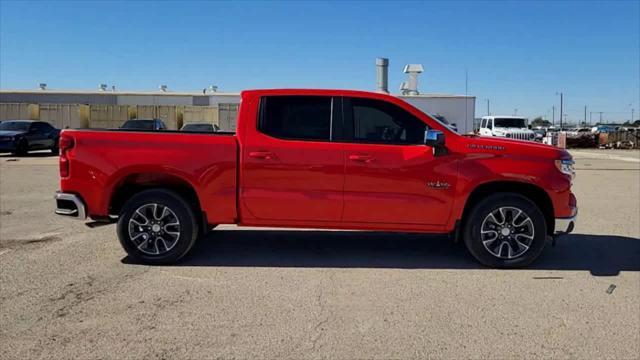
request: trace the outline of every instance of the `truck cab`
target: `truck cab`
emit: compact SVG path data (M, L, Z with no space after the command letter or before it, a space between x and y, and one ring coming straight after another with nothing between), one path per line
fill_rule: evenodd
M523 140L529 140L533 141L535 138L535 133L527 127L528 119L523 117L511 116L483 116L480 124L479 135L484 136L502 137Z

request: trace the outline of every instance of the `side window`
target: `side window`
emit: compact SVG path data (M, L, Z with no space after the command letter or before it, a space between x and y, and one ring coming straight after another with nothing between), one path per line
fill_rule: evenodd
M493 128L493 119L488 119L487 122L487 126L491 131Z
M32 131L38 133L42 133L46 130L42 123L32 123L30 129Z
M331 136L331 120L332 98L323 96L269 96L261 99L260 116L258 127L259 131L274 137L287 139L314 140L329 141Z
M487 123L487 119L482 119L481 122L480 128L486 128Z
M349 98L346 103L351 103L351 114L346 115L348 123L350 117L352 118L353 130L353 138L356 142L371 143L406 144L423 144L424 140L424 134L427 127L425 123L400 107L390 103L378 100L361 98Z

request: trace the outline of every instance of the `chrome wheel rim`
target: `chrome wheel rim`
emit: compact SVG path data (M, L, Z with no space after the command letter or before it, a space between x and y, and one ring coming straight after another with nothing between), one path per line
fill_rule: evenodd
M169 207L156 203L152 203L143 205L136 209L130 219L128 225L128 229L129 237L138 250L149 255L161 255L166 253L173 249L178 242L181 232L181 228L179 220L175 213Z
M524 211L515 207L500 207L487 215L483 221L481 228L481 239L484 246L487 251L494 256L501 259L512 259L521 256L529 250L533 241L535 233L533 221Z

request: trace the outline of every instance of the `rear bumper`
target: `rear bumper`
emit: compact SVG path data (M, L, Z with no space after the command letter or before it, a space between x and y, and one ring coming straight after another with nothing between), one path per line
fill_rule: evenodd
M555 228L554 235L559 235L571 233L574 229L577 219L577 210L576 214L571 217L561 218L555 218Z
M59 215L72 217L81 220L85 220L87 215L86 211L86 207L84 203L80 197L74 194L69 193L57 192L55 196L56 206L55 213Z

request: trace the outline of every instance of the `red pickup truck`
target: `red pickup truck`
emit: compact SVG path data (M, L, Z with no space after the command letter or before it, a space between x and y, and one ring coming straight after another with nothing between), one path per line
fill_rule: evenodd
M573 231L577 210L576 199L570 190L574 174L572 158L567 151L533 142L459 135L435 119L396 97L385 94L342 90L244 90L237 121L237 133L194 133L109 130L63 130L60 139L60 192L56 193L57 214L98 221L117 222L117 233L124 250L135 260L151 264L175 263L189 252L197 238L219 224L258 226L436 233L449 234L456 240L462 240L478 262L493 267L519 267L531 264L541 253L548 238Z

